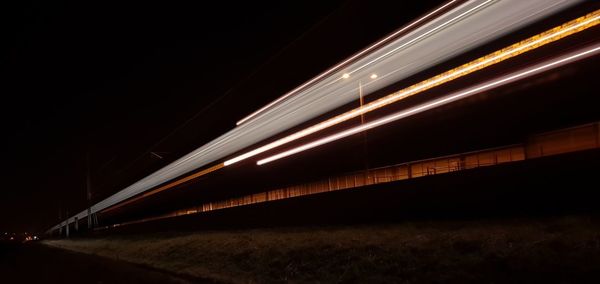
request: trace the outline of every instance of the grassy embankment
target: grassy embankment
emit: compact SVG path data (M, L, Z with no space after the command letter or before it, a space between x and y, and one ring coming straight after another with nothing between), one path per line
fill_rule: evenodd
M215 231L188 233L162 233L108 237L95 239L63 240L46 241L45 244L70 250L119 259L185 275L225 282L349 282L367 283L378 282L514 282L585 282L594 278L600 282L600 220L584 217L563 217L557 218L523 220L459 221L412 222L400 224L302 228L262 229L238 231Z

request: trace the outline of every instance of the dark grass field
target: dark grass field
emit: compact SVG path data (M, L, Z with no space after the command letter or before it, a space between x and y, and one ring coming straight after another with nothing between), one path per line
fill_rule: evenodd
M600 279L600 218L580 215L558 217L470 220L418 221L390 224L255 229L230 231L224 230L189 232L171 232L66 240L50 240L43 243L47 245L136 263L177 274L222 282L241 283L309 282L332 283L348 282L361 283L446 283L450 282L489 283L523 282L530 283L598 283Z

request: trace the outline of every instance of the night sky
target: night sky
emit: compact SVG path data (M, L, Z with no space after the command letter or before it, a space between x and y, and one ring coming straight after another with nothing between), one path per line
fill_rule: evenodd
M2 132L1 147L0 231L44 230L58 221L59 208L71 215L86 207L86 164L89 159L94 202L99 201L232 128L239 119L418 16L438 5L440 1L415 1L415 8L403 1L371 1L349 0L256 2L215 1L209 6L200 1L185 3L166 2L48 1L16 1L12 4L3 3L0 12L2 42L0 71L2 107L0 118Z

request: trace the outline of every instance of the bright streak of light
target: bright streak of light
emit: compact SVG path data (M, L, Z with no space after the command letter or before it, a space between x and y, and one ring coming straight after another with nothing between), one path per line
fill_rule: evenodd
M452 0L431 12L416 20L399 30L363 50L331 68L298 87L287 93L237 122L236 125L240 125L259 114L268 109L274 105L295 94L306 87L312 84L358 58L378 47L405 31L429 18L457 1L458 0ZM341 77L345 79L349 78L350 74L346 73ZM361 69L367 66L364 64ZM373 61L368 64L374 63Z
M359 108L354 109L304 129L255 149L233 158L224 162L224 165L227 166L273 149L280 146L338 124L406 98L477 71L535 49L568 36L596 25L600 22L600 9L586 15L549 30L477 59L401 90L367 104Z
M457 16L452 19L445 22L409 41L405 43L366 63L349 73L350 75L361 70L370 65L392 54L397 51L418 41L438 31L460 19L483 7L492 2L492 0L488 0L464 12Z
M399 112L382 118L326 137L297 147L280 153L258 161L257 164L261 165L302 152L352 135L407 117L450 103L512 82L523 79L560 66L600 53L600 43L593 47L583 51L556 59L550 62L546 62L506 76L490 81L460 92L446 96L430 102Z
M210 173L219 170L225 166L221 163L205 169L180 179L178 179L153 190L147 192L140 195L127 200L121 203L116 204L106 209L102 212L108 212L139 200L163 191L173 188L182 184Z

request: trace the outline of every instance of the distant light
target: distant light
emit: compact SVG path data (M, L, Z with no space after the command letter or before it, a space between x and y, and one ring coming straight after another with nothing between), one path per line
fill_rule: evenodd
M342 76L343 79L348 79L350 76L350 74L346 73L345 72Z
M375 79L379 76L377 74L373 74L369 77L372 79Z

